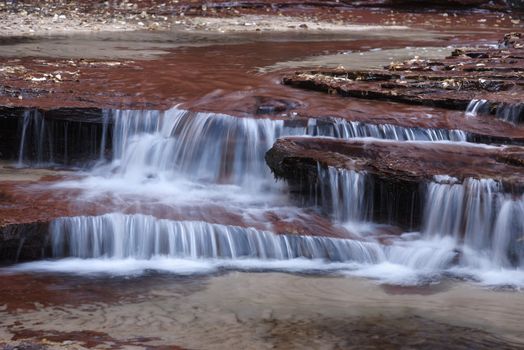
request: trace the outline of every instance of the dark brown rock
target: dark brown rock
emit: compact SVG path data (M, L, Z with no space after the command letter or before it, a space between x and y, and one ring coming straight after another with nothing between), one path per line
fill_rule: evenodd
M452 52L451 56L442 60L425 60L417 58L399 63L392 63L383 70L371 71L357 71L341 69L310 71L301 71L283 78L283 83L300 88L325 92L342 96L368 99L393 101L411 104L427 105L452 109L466 110L471 100L487 100L481 112L494 115L517 124L524 121L524 82L524 41L520 33L509 33L500 44L501 49L458 49Z
M439 175L449 175L461 181L467 178L490 178L500 181L506 191L519 196L524 192L524 147L494 147L447 143L403 142L372 140L341 140L326 138L290 137L278 140L273 147L266 155L266 160L276 177L284 179L288 182L291 192L295 197L313 199L320 193L325 193L326 184L321 181L320 169L329 167L366 173L365 187L372 189L372 211L369 216L376 222L397 225L406 229L419 229L421 224L426 184Z
M352 140L342 140L327 138L289 137L278 140L266 156L267 162L277 177L289 179L298 177L307 178L316 173L317 164L358 171L364 171L391 181L423 183L438 175L449 175L461 181L467 178L490 178L502 182L510 192L521 193L524 189L524 148L515 146L507 147L478 146L471 144L415 142L404 142L356 139Z
M5 262L16 262L40 259L45 256L49 249L49 241L48 237L49 229L49 222L34 222L23 224L15 224L0 226L0 261Z

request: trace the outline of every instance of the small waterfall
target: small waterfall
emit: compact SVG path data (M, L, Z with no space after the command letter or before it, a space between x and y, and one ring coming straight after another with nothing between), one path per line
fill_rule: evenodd
M109 110L103 110L102 123L103 123L101 139L100 151L99 160L102 161L105 159L105 154L107 145L108 133L109 126L110 120L110 114Z
M284 121L280 120L240 118L225 115L209 113L194 113L176 108L165 112L153 111L113 111L113 155L118 175L128 177L146 178L159 175L169 179L176 174L186 174L197 180L242 184L249 179L269 176L269 171L264 161L264 154L281 134L305 133L305 128L294 130L284 127Z
M370 218L373 193L372 189L366 181L366 174L359 172L339 169L332 167L323 168L319 166L319 178L321 191L322 205L323 208L330 208L336 220L340 222L348 222L346 221L361 222Z
M467 135L463 130L430 129L414 127L405 127L388 124L368 124L360 122L348 121L339 119L334 121L334 134L333 136L346 139L360 137L371 137L380 139L384 139L400 141L448 141L467 142Z
M497 181L490 179L475 179L469 178L460 183L454 179L444 182L429 182L424 218L424 234L427 238L452 236L457 243L478 254L487 258L496 266L504 267L517 266L524 266L524 197L514 199L502 192L502 185Z
M18 166L35 166L39 167L53 165L81 165L87 162L97 159L99 155L103 153L100 149L100 131L101 125L90 123L75 122L56 119L49 119L45 117L44 113L36 109L28 109L20 119L19 126L20 141L18 151Z
M110 173L125 177L148 178L159 176L169 179L176 174L190 175L193 179L218 183L250 184L253 180L270 177L270 172L264 161L264 155L278 137L293 135L327 136L343 138L366 137L375 137L383 139L439 141L445 140L458 141L466 141L466 134L457 130L452 131L435 129L407 128L390 125L375 125L338 119L319 122L313 118L306 123L299 120L283 120L240 118L221 114L194 112L174 108L167 111L147 111L115 110L111 112L113 125L113 167ZM107 143L104 137L102 147Z
M178 258L194 261L210 261L216 266L224 266L224 262L229 261L225 266L242 268L244 260L255 260L250 267L292 266L291 271L305 269L343 269L352 274L383 278L383 269L408 269L416 275L421 272L436 274L452 266L457 255L454 243L447 239L427 241L402 241L392 245L383 245L375 241L363 241L323 237L292 235L277 235L270 232L241 227L190 221L172 221L139 214L131 215L113 213L100 216L65 217L53 221L50 228L51 233L52 253L55 258L70 258L108 260L120 267L125 260L153 261L161 259L174 259L172 264L179 264ZM295 259L310 260L312 264L287 265L283 264L271 265L266 263L291 261ZM66 261L58 260L54 263L58 270L63 269L68 270L71 265ZM159 265L160 269L166 269L166 265ZM377 276L373 269L380 271ZM111 265L107 265L107 269L111 270ZM153 268L157 265L147 264ZM414 280L408 283L419 283ZM176 271L176 265L171 267Z
M518 104L503 104L498 106L496 114L498 119L499 118L516 125L524 122L524 103L520 103Z
M54 163L54 152L52 140L52 133L41 113L35 109L29 109L24 112L24 115L21 121L21 134L19 150L18 165L22 166L29 162L35 162L39 165L46 163Z
M127 215L114 213L101 216L90 217L86 216L61 218L52 222L51 227L52 248L54 257L103 258L126 259L124 258L150 259L157 257L200 259L229 259L252 258L266 260L286 260L298 258L317 259L332 261L356 261L364 263L375 263L384 259L382 250L378 244L371 242L361 242L353 240L322 237L291 235L278 235L265 231L260 231L255 229L199 222L166 220L144 215Z
M489 113L489 104L487 100L483 99L474 99L472 100L471 100L466 109L466 116L472 117L476 117L480 114Z
M371 124L335 118L328 120L282 120L238 118L222 114L194 112L174 108L166 111L150 110L103 110L102 116L103 125L46 118L43 112L33 109L26 110L20 121L19 165L78 165L82 162L92 162L109 158L105 151L112 141L113 159L119 162L119 173L123 174L132 169L173 171L193 174L194 170L199 171L202 178L237 183L249 177L248 173L268 174L261 156L278 137L293 135L327 136L341 138L370 137L403 141L466 141L469 135L459 130L410 128L388 124ZM158 167L162 160L169 160L168 165ZM143 160L132 160L136 156L140 156Z
M482 99L473 99L469 104L466 110L466 116L475 117L481 114L490 114L495 113L496 117L510 123L517 125L524 122L524 103L509 104L505 103L498 104L493 104L486 100ZM492 109L496 110L496 112L492 112Z

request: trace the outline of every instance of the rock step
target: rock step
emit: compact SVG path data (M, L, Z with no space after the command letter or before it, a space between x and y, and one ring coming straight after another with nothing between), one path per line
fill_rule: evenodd
M487 107L482 110L482 114L495 115L499 118L515 124L524 123L524 102L521 98L524 94L524 40L521 33L510 33L499 44L499 48L471 49L457 49L452 52L451 56L441 60L427 60L416 57L404 62L393 62L382 70L356 71L343 68L309 71L298 71L283 78L283 84L305 89L325 92L342 96L378 100L384 100L419 105L425 105L450 109L466 110L472 100L484 100Z
M372 188L371 201L372 219L377 222L398 225L406 229L419 229L423 212L422 204L425 199L427 184L433 181L450 181L454 183L461 183L474 179L490 179L500 183L502 191L511 196L520 196L524 191L524 147L497 147L465 144L416 142L401 142L364 139L340 140L329 138L289 137L279 139L266 155L266 161L277 178L285 179L289 183L291 192L294 196L319 201L318 195L327 192L322 187L326 186L321 177L324 169L330 168L365 173L364 191Z

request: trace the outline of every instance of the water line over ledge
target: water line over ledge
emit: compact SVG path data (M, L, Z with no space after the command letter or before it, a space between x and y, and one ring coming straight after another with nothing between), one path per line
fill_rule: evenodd
M409 285L438 281L445 276L470 279L491 285L511 285L519 288L524 286L524 272L522 267L508 267L486 260L482 252L459 243L450 236L429 237L424 234L406 233L391 243L385 244L371 238L363 241L358 240L296 235L279 235L246 227L231 226L191 221L172 221L139 214L131 215L113 213L100 216L65 217L55 220L51 226L51 238L53 255L55 259L17 265L9 271L49 271L75 273L103 273L116 274L141 273L151 270L188 274L197 273L209 273L218 269L301 272L327 271L376 279L386 283Z
M374 263L382 260L381 251L376 243L325 237L294 235L279 235L266 231L257 230L253 228L215 224L198 221L175 221L156 218L152 216L139 214L131 215L115 213L101 216L66 217L54 220L50 226L53 256L57 258L69 257L127 259L125 258L148 259L160 257L196 259L237 259L246 258L268 260L286 260L299 258L322 259L334 262L349 261L357 261L365 263Z
M206 137L218 137L236 139L229 144L222 141L217 149L212 148L208 159L222 152L226 153L234 150L241 151L246 142L263 147L278 137L293 135L328 136L342 138L369 137L402 141L468 141L468 133L459 130L431 129L416 127L405 127L389 124L372 124L335 118L323 120L309 119L309 121L296 119L280 120L257 118L240 118L222 114L202 112L192 112L174 107L168 111L150 110L103 110L101 118L102 124L65 121L46 118L45 114L35 109L28 109L20 120L19 125L18 165L44 167L50 165L78 165L82 162L101 161L107 158L106 152L112 141L116 143L111 148L111 159L121 159L126 148L130 146L136 136L146 134L175 138L170 145L165 145L164 153L175 146L174 142L194 141L184 149L191 149L194 155L201 154L203 149L210 151L204 144L197 144L193 138ZM253 148L246 148L245 153L237 152L239 158L250 156L249 152L258 152ZM179 150L174 156L181 163L184 159ZM190 146L198 146L194 150ZM195 132L201 127L201 132Z
M472 99L466 109L465 115L468 117L476 117L483 114L487 115L491 114L495 114L496 118L500 119L513 124L516 125L520 124L524 122L524 103L509 104L505 103L493 103L487 100L483 99Z
M162 260L163 268L174 268L180 259L193 263L205 261L206 266L218 266L262 268L270 266L294 270L343 270L350 274L370 277L391 283L407 284L436 279L448 274L484 281L484 273L502 274L498 281L510 282L503 276L517 273L516 284L524 286L522 249L511 250L506 242L516 240L522 222L508 218L522 218L522 199L509 199L494 186L475 185L477 180L468 180L461 184L437 184L439 178L429 185L422 233L407 233L391 240L387 244L373 237L362 237L362 241L355 240L293 235L275 235L267 231L191 221L181 222L157 219L151 216L139 215L110 214L98 217L78 217L57 219L52 225L52 239L56 261L44 262L51 269L60 270L67 259L74 266L82 265L84 271L100 263L110 272L112 263L132 260L155 270L155 261ZM372 136L385 139L426 141L455 138L462 139L461 134L425 132L390 126L373 126L340 120L325 124L314 120L301 124L281 120L241 118L211 113L195 113L175 108L167 111L112 111L107 113L103 135L112 139L103 138L101 144L112 146L112 160L101 160L86 179L65 181L55 186L81 188L86 194L107 193L146 196L154 196L169 203L217 203L237 212L282 206L272 192L280 192L264 161L264 154L278 137L289 135L308 135L338 137ZM327 169L323 177L333 193L329 200L337 221L365 222L372 219L368 213L372 208L370 189L366 188L366 173L341 173L335 169ZM439 209L438 197L456 209L468 203L465 210L455 212L461 219L450 218L452 227L473 227L473 223L487 218L488 209L482 209L492 192L496 195L489 221L488 244L462 239L463 231L437 227L432 224L445 208ZM478 188L479 195L466 199L460 193L473 193L471 188ZM108 123L112 123L112 132L107 132ZM97 159L105 158L97 149Z
M389 125L375 125L336 119L329 122L320 122L312 118L305 124L283 120L242 118L213 113L195 112L174 108L164 112L116 110L111 112L113 121L113 160L118 167L114 173L126 176L137 172L152 171L159 171L165 174L174 172L188 174L195 178L214 182L239 183L253 180L253 176L257 177L270 175L264 160L264 154L279 137L294 135L329 136L340 138L369 137L407 141L419 140L426 141L466 141L465 132L404 127Z
M428 183L425 190L421 223L421 232L417 235L423 240L449 240L456 250L458 266L482 268L510 268L524 269L524 195L516 196L504 192L502 184L492 179L481 179L467 178L462 182L448 176L437 176ZM373 206L373 187L365 173L330 167L326 168L318 167L321 193L321 206L333 213L333 217L340 222L349 221L367 221Z
M513 199L511 195L503 193L501 183L491 179L466 179L461 183L457 183L455 179L447 177L443 183L441 178L428 184L428 193L425 206L423 235L427 237L451 237L465 249L478 252L479 259L463 262L467 264L489 264L499 267L513 267L524 268L524 195Z

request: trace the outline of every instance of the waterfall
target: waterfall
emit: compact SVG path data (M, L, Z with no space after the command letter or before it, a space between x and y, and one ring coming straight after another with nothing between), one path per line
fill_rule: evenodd
M376 243L334 238L293 235L277 235L270 232L248 228L190 221L175 221L160 219L145 215L127 215L114 213L101 216L89 217L90 216L60 218L52 222L50 230L54 257L103 258L126 259L124 258L150 259L157 257L200 259L233 259L248 258L266 260L286 260L300 258L334 261L356 261L364 263L375 263L383 259L381 248Z
M366 181L366 174L361 172L339 169L332 167L323 168L319 166L319 177L321 193L322 207L331 209L335 219L340 222L352 221L357 222L364 221L370 218L373 194L372 188L370 188Z
M524 103L512 104L505 104L505 103L498 106L496 114L498 118L499 118L516 125L524 122Z
M334 136L346 139L360 137L368 137L391 140L402 141L450 141L467 142L467 134L461 130L431 129L416 127L405 127L389 124L368 124L360 122L342 120L341 118L334 121Z
M489 104L487 100L483 99L475 99L471 100L466 109L465 115L471 117L475 117L481 114L489 112Z
M103 110L102 114L102 122L103 126L102 129L101 142L100 149L99 160L102 161L105 159L105 155L107 144L108 132L110 120L110 114L109 110Z
M50 226L52 253L55 258L77 258L84 262L59 259L55 261L28 264L40 268L61 271L99 271L101 263L105 272L139 266L177 272L190 261L192 266L199 262L207 262L217 267L271 269L275 267L295 271L318 269L325 270L332 269L353 274L371 277L388 278L382 274L383 269L409 269L414 276L424 273L436 274L453 266L457 254L454 244L449 239L433 240L403 240L391 245L384 245L374 240L363 241L348 239L295 235L279 235L250 228L191 221L173 221L140 214L130 215L114 213L100 216L65 217L54 220ZM395 283L418 283L418 277L407 282L402 275ZM86 267L86 258L91 262ZM375 268L381 272L376 276Z
M468 135L460 130L430 129L415 127L405 127L389 124L372 124L335 118L319 121L315 119L303 120L298 119L282 120L239 118L222 114L195 112L174 108L166 111L150 110L102 110L102 125L45 118L44 113L34 109L27 109L20 121L20 138L18 164L42 166L50 164L73 165L107 159L106 150L112 133L113 159L121 164L120 175L131 169L174 171L192 173L197 170L203 178L235 183L246 179L241 172L252 171L258 174L266 174L267 170L260 157L278 137L293 135L327 136L341 138L369 137L402 141L467 141ZM159 167L162 160L169 160L168 164ZM138 155L142 160L130 160Z
M36 109L26 109L19 123L20 141L18 151L18 166L34 166L38 167L59 165L84 165L98 158L104 153L99 147L101 146L100 141L102 138L102 145L105 149L105 138L99 135L99 129L103 126L92 123L75 122L50 118L46 118L44 113ZM103 133L107 133L106 129Z
M340 138L371 137L406 141L411 140L440 141L445 140L466 141L466 134L457 130L410 128L391 125L376 125L337 119L319 122L313 118L308 121L243 118L214 113L194 112L175 108L165 111L149 111L115 110L111 112L113 127L113 166L110 173L123 177L148 178L160 176L169 179L181 174L188 175L197 180L219 183L250 184L255 179L270 178L270 172L264 161L264 154L273 144L278 137L293 135L327 136ZM102 147L106 144L104 137Z
M494 266L502 267L519 266L524 267L524 197L514 198L502 192L502 185L497 181L490 179L475 179L469 178L460 183L455 179L445 182L432 182L428 184L427 197L425 206L423 235L427 238L451 236L458 246L463 246L490 260Z
M524 122L524 103L509 104L507 103L494 104L486 100L482 99L472 99L468 105L466 111L466 116L475 117L481 114L490 114L492 109L496 110L495 115L496 117L505 121L516 125Z
M518 269L524 267L524 197L513 198L503 193L501 184L493 180L466 179L462 181L445 176L438 176L428 184L421 232L396 236L362 230L360 240L286 234L280 235L247 227L232 226L196 221L173 221L140 214L130 215L115 213L98 216L67 217L54 220L50 227L53 256L57 258L71 258L110 261L138 260L152 262L149 267L155 268L154 259L198 261L220 264L224 262L255 260L254 267L263 262L307 260L313 270L321 265L344 266L348 273L381 278L388 276L390 267L418 276L447 273L456 267L486 271L493 269ZM87 189L91 195L99 191L114 191L124 204L136 199L147 206L151 198L155 203L199 209L216 202L225 211L209 221L220 222L220 215L232 213L240 216L285 208L289 202L273 195L273 179L264 161L264 155L278 137L289 135L306 135L344 138L369 137L407 141L465 140L467 135L458 131L432 130L384 125L375 125L338 119L319 120L309 119L280 120L256 118L239 118L221 114L194 112L174 108L167 111L142 111L116 110L104 112L104 125L97 125L98 145L91 154L94 160L100 160L91 175L79 180L63 181L59 186ZM371 186L367 173L329 168L318 168L321 206L332 212L336 225L352 222L371 222L373 211L373 200L380 188ZM46 145L48 140L64 131L29 113L23 120L20 160L33 148L30 135L38 135L36 144ZM112 148L112 159L106 162L105 146ZM63 154L52 141L54 155ZM257 186L259 180L265 181L265 187ZM55 266L61 266L63 259L58 259ZM46 160L44 146L41 159Z
M257 177L267 177L270 173L264 161L264 154L281 134L293 134L294 130L284 127L284 121L280 120L241 118L211 113L194 113L176 108L165 112L153 111L113 111L113 157L116 168L116 174L126 177L148 178L152 176L159 176L169 179L179 174L185 174L194 179L216 183L231 183L240 184ZM295 131L304 134L304 128Z
M42 114L37 109L27 109L24 113L21 123L21 133L19 149L18 166L23 166L27 163L36 162L37 165L41 165L44 163L54 163L54 150L52 140L52 129L49 128Z
M374 278L390 283L412 285L441 278L442 274L447 275L478 279L488 284L498 284L524 286L524 275L520 274L524 259L522 244L524 198L514 201L505 198L496 216L493 232L493 247L481 249L473 248L449 234L433 235L427 234L407 233L386 245L371 238L364 241L335 238L285 234L280 235L247 227L229 226L198 221L174 221L141 214L130 215L115 213L98 216L65 217L54 220L50 226L50 232L53 256L59 260L30 263L14 268L23 271L45 270L78 273L133 273L150 269L186 274L202 272L211 272L221 267L239 269L307 271L314 270L334 270L345 274Z

